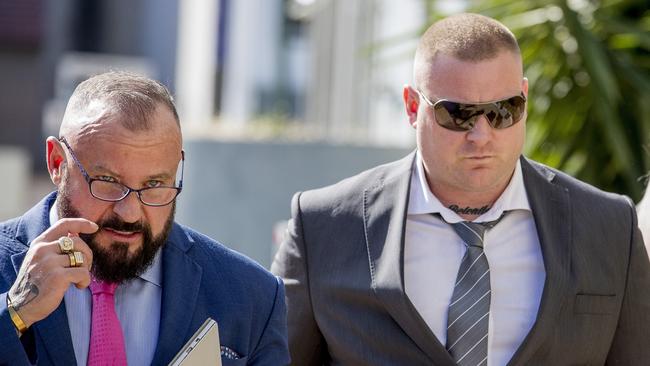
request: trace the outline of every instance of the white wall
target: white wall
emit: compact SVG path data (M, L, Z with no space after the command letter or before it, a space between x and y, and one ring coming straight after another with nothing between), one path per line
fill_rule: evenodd
M32 164L27 151L19 148L6 146L0 146L0 192L2 192L2 197L0 200L0 221L17 216L22 214L28 204L29 195L28 188L30 184L30 171Z

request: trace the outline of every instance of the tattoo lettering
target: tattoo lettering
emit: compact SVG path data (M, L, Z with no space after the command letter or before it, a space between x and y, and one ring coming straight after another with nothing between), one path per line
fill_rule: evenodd
M480 208L473 208L468 206L464 208L460 208L459 206L455 205L449 205L448 208L458 214L473 215L481 215L487 212L491 207L486 205Z

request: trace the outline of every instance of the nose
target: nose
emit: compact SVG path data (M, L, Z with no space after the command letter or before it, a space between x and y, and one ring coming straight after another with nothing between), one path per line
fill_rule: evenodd
M472 129L466 133L467 140L477 145L484 145L490 141L493 131L493 130L484 114L478 117Z
M131 223L136 222L141 219L142 215L142 207L143 205L140 201L135 192L131 192L122 200L114 203L113 210L124 222Z

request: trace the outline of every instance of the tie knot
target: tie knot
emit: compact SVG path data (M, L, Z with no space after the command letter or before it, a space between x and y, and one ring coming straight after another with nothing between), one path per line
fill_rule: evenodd
M106 294L113 295L118 284L116 283L111 283L97 280L93 277L89 286L90 290L93 295L100 294Z
M477 223L467 221L463 221L456 223L449 223L455 231L466 244L465 245L483 248L483 239L485 231L492 228L505 216L507 212L503 212L503 214L497 219L489 222ZM444 218L438 213L434 213L433 216L445 222Z
M453 228L465 243L469 246L483 247L483 238L485 230L490 227L482 223L476 223L465 221L460 222L451 224Z

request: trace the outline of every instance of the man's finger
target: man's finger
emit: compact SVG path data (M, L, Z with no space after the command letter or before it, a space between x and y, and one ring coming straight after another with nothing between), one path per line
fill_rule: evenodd
M76 252L61 254L56 256L56 263L58 267L69 268L84 268L90 271L91 265L91 260L83 252L77 251Z
M73 243L74 250L83 253L84 257L84 266L90 269L92 264L93 259L93 255L92 251L88 245L86 244L84 240L77 236L71 236Z
M56 241L60 237L69 235L67 234L72 234L76 235L80 233L90 234L95 233L98 229L98 225L95 223L89 220L81 218L66 218L58 221L42 234L41 237L44 241Z
M86 268L82 267L76 268L70 268L65 271L66 278L68 282L75 285L79 289L83 289L88 287L90 283L91 279L90 271Z

